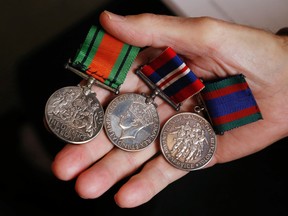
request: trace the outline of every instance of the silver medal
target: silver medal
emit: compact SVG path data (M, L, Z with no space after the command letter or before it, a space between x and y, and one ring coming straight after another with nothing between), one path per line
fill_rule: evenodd
M166 122L161 131L160 138L160 142L161 150L165 158L174 166L179 169L190 171L199 169L203 167L211 160L214 153L216 149L216 137L215 133L213 129L207 120L200 116L194 113L187 112L183 112L173 116Z
M141 150L145 148L155 140L158 135L160 126L159 125L159 119L157 111L155 105L152 103L147 103L147 97L140 94L131 93L127 93L119 96L112 100L107 107L104 118L104 127L107 135L111 142L118 147L124 150L131 151L136 151Z
M46 122L50 130L58 137L64 141L70 143L77 144L81 144L89 141L95 137L99 132L102 128L103 124L104 113L103 109L96 96L97 95L85 86L82 87L78 86L74 86L70 87L65 87L58 90L51 95L46 104L45 110L45 114Z

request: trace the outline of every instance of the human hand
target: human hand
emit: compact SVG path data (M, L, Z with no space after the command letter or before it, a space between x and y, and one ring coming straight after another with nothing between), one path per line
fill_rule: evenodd
M139 53L121 89L121 93L129 92L150 93L149 89L133 72L138 66L146 63L153 57L158 55L160 50L169 46L176 51L195 74L205 80L211 80L221 77L226 77L238 74L244 74L263 116L263 120L228 131L223 135L217 136L217 148L214 156L206 167L234 160L256 152L264 148L287 135L288 128L287 121L288 104L282 99L287 98L288 78L288 38L276 36L271 33L261 30L229 23L208 18L185 18L147 14L132 16L120 17L105 11L100 17L100 21L105 30L126 43L142 47L147 46L151 47ZM53 172L59 179L66 180L77 178L75 189L82 198L96 198L100 196L121 179L128 176L132 176L120 189L115 196L116 203L121 207L135 207L148 201L169 184L186 175L188 173L171 166L159 152L159 144L157 140L152 144L140 152L126 152L113 146L106 136L103 130L94 140L82 145L67 145L57 155L52 165ZM176 112L158 97L157 102L161 125ZM100 102L105 105L110 101L113 96L105 90L94 87ZM194 102L190 99L181 106L181 111L192 111ZM144 165L140 172L133 174Z

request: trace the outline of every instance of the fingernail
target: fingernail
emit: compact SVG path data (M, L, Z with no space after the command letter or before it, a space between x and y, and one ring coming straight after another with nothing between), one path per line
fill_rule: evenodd
M118 15L113 13L106 10L103 12L108 16L110 20L117 21L123 21L125 18L125 16Z

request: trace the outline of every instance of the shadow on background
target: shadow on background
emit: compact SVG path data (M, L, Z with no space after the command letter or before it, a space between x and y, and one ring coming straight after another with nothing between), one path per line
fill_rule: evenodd
M65 86L77 85L81 78L64 69L64 65L82 42L92 24L98 24L98 15L104 9L100 8L68 31L26 56L18 65L17 77L20 95L22 100L21 109L11 110L3 115L0 119L4 124L3 133L5 142L2 142L1 170L1 190L0 215L29 215L33 214L50 215L98 215L127 215L220 215L266 214L277 215L287 215L287 180L286 176L287 138L260 152L240 160L191 173L170 185L149 202L139 207L132 209L120 209L114 202L113 197L125 179L118 183L100 198L93 200L82 200L74 191L74 181L63 182L55 178L50 170L50 163L57 152L65 145L46 130L43 124L43 117L46 101L54 91ZM112 4L108 4L105 8L113 12L121 14L135 14L145 12L172 14L160 1L116 1Z

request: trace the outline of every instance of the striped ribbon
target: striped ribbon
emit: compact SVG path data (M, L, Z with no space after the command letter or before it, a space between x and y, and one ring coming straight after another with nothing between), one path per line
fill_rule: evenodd
M182 102L188 98L200 92L205 86L187 66L176 53L172 48L168 47L158 57L153 60L148 64L143 66L141 70L145 76L146 76L161 90L174 102L177 104Z
M205 83L205 89L201 93L205 103L208 112L212 121L213 126L216 133L221 133L244 125L262 119L262 116L251 91L243 75L238 75L219 80L215 82L209 82Z
M101 28L92 25L84 42L81 47L76 56L72 62L72 65L76 68L84 72L98 80L111 88L116 89L123 83L130 68L140 49L141 48L124 43L120 41L108 34Z

